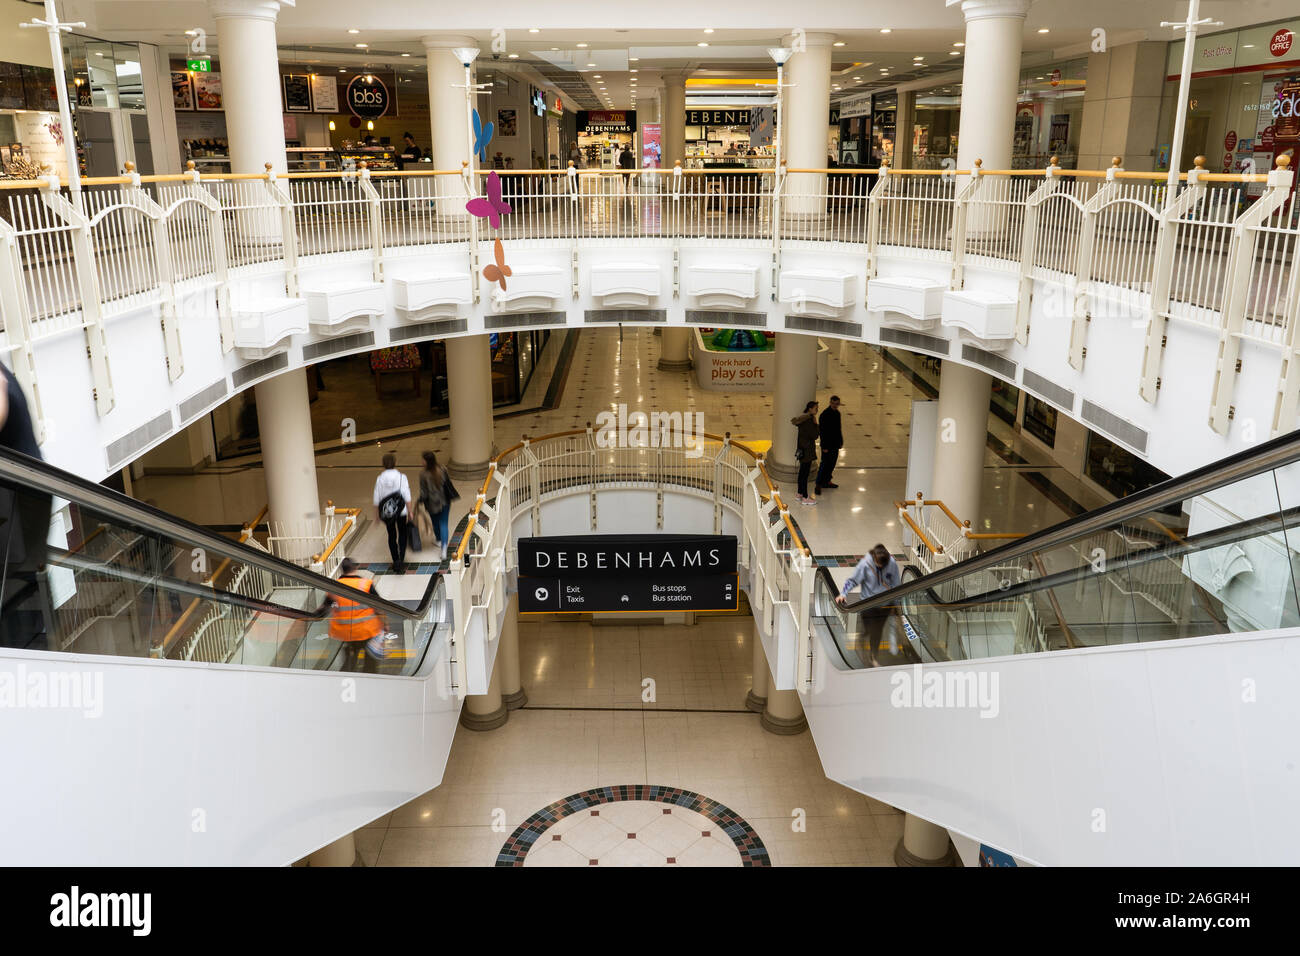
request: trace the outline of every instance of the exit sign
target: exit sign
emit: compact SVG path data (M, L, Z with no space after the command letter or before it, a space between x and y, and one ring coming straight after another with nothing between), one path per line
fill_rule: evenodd
M187 59L187 69L191 72L210 72L211 61L209 57L201 57L203 58Z

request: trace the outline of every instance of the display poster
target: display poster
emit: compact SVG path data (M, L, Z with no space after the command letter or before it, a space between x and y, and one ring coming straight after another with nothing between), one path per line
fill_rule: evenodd
M641 126L642 168L657 169L662 167L662 125L657 123L646 123Z
M188 71L171 71L171 78L174 110L191 111L195 109L193 90Z
M39 110L58 111L59 107L57 91L53 70L49 68L27 65L22 66L24 96L27 110Z
M20 65L15 63L0 62L0 108L7 109L26 109L26 104L23 86L22 69Z
M308 75L299 75L287 74L282 77L284 96L284 112L311 112L310 79Z
M218 111L223 109L221 73L197 73L192 75L192 80L194 89L195 107L197 111Z
M496 131L498 136L508 138L517 136L517 111L514 109L497 109L497 118Z
M311 99L314 111L324 113L339 113L339 107L337 82L334 75L312 74L310 78Z
M775 107L754 107L750 109L750 147L768 147L773 145L775 126Z

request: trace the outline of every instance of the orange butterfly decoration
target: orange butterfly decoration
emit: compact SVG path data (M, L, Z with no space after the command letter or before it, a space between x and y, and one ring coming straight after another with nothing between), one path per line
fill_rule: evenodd
M513 274L509 266L504 263L504 250L500 239L494 239L494 257L496 261L496 265L488 264L482 271L483 276L490 282L498 282L502 290L506 291L507 285L505 279Z

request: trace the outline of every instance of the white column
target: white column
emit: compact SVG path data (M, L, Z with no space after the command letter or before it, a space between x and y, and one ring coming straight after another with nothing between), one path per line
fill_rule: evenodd
M818 343L816 336L785 332L778 335L775 350L775 388L773 400L772 445L765 464L769 473L775 480L792 481L797 477L798 465L794 457L797 444L797 428L790 424L790 419L801 414L808 401L816 400L816 360Z
M658 370L672 371L689 370L692 366L689 354L689 340L692 330L688 328L664 327L661 333L661 357L657 366Z
M446 466L453 478L468 479L482 476L493 453L493 426L491 378L491 362L487 335L457 337L446 340L448 391L450 410L450 439L451 459Z
M957 168L969 170L977 157L985 169L1009 169L1011 161L1024 21L1032 0L960 0L966 24ZM948 0L949 7L958 0Z
M660 112L662 153L662 168L670 170L674 167L675 162L680 160L685 168L685 82L690 71L667 71L662 73L663 89Z
M745 702L746 708L760 714L764 712L769 694L769 667L762 641L757 619L753 623L751 639L753 644L752 669L752 685Z
M971 521L976 527L980 512L991 386L991 375L946 359L942 365L938 411L938 429L935 447L933 489L925 489L926 496L941 499L959 519Z
M522 686L518 638L518 601L517 594L511 594L506 606L495 667L501 669L501 682L502 702L508 710L518 709L527 703L527 696Z
M209 0L217 24L225 117L232 173L263 173L268 162L277 173L286 172L286 160L276 30L276 19L280 4L274 0Z
M896 865L909 867L954 866L958 864L957 855L951 846L948 830L910 814L905 814L903 835L896 846L894 856Z
M459 723L467 729L475 731L486 731L498 728L506 723L509 712L503 701L501 690L502 671L499 660L493 668L487 692L481 695L469 695L465 697Z
M807 723L797 690L776 690L769 667L767 671L768 689L765 707L761 716L761 724L764 729L777 735L792 735L800 733L807 729Z
M318 490L307 383L305 369L284 373L255 386L256 406L269 513L268 519L274 532L307 539L292 548L277 553L288 560L303 561L319 550L321 504ZM363 508L371 503L366 501L358 504Z
M433 164L436 169L445 170L460 169L463 162L470 160L470 136L467 114L464 67L451 51L459 47L479 47L478 43L471 38L462 36L428 36L421 39L427 51L427 68Z
M781 140L783 156L789 168L825 168L827 163L830 75L833 34L809 33L803 35L804 48L793 53L784 69L785 88L782 92ZM783 219L806 220L824 215L825 176L820 174L798 174L790 177L782 204ZM782 44L793 49L796 37L786 36Z

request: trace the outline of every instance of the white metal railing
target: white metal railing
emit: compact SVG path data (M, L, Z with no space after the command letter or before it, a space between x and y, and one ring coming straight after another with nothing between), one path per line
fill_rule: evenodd
M543 502L581 492L589 495L593 517L601 508L601 492L631 488L652 490L659 496L659 528L663 528L664 491L694 495L713 502L713 533L721 533L725 511L740 518L743 531L738 541L738 564L749 573L748 595L754 615L768 634L780 626L782 613L798 634L795 676L801 690L811 681L810 604L814 580L813 561L777 490L767 476L761 456L726 436L703 435L695 447L601 447L592 428L522 441L496 457L478 493L458 549L452 557L446 589L454 611L454 639L459 663L458 686L465 686L465 644L476 631L484 641L495 639L497 624L507 596L507 580L518 564L511 531L517 518L531 512L535 529L539 527Z
M85 330L99 414L115 407L103 322L106 315L139 308L160 308L170 377L181 375L179 297L196 287L215 286L225 349L233 348L229 313L249 279L282 281L284 292L295 297L300 264L367 257L378 281L386 264L434 247L464 250L480 297L480 239L575 250L612 242L770 247L775 276L783 245L827 244L865 253L869 282L882 255L948 262L955 290L973 265L1020 276L1017 337L1026 343L1034 282L1064 300L1043 319L1070 323L1070 364L1083 367L1088 320L1113 308L1149 322L1139 394L1154 402L1171 319L1214 329L1222 338L1210 420L1221 433L1228 428L1240 341L1249 340L1282 351L1275 430L1294 428L1300 379L1296 314L1300 307L1298 220L1288 156L1268 175L1207 173L1202 164L1180 177L1177 194L1169 198L1163 174L1126 172L1116 163L1104 171L1065 170L1053 163L1041 170L870 170L767 169L759 170L510 171L495 174L509 212L492 231L467 212L466 199L485 195L490 172L463 170L373 174L365 168L340 173L138 176L85 180L78 206L56 179L2 184L8 200L0 206L0 285L6 349L25 358L16 364L34 389L31 343L73 330Z

